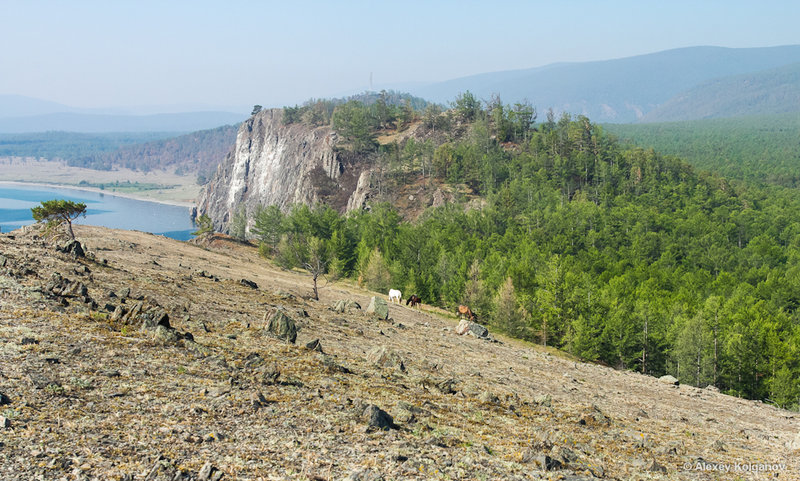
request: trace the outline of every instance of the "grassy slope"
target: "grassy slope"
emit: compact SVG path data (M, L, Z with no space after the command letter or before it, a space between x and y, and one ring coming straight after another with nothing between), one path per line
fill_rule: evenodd
M642 375L567 360L540 348L504 338L498 344L453 334L455 319L434 310L390 306L391 321L374 321L361 311L337 313L327 308L335 299L352 298L365 306L372 294L345 283L326 286L318 303L307 299L311 280L304 274L277 270L258 257L254 248L216 238L199 246L141 233L78 226L77 236L105 264L54 254L52 248L28 235L0 236L0 249L7 260L0 277L5 302L0 312L2 390L11 400L3 409L11 424L2 435L3 473L26 479L81 475L110 479L130 474L168 479L177 471L196 474L207 461L226 474L226 479L336 479L367 469L391 479L525 479L539 471L534 457L548 455L567 464L554 474L638 479L654 462L666 470L647 473L648 479L714 479L715 474L693 470L698 457L710 462L789 462L780 479L796 479L798 461L785 446L796 437L793 414L760 404L686 386L677 388ZM148 333L110 322L102 308L90 312L75 298L66 309L40 293L53 271L83 282L99 305L120 303L107 293L128 288L165 308L175 329L191 332L197 344L160 344ZM302 326L296 347L264 335L264 313L275 306L285 307ZM400 429L387 432L368 431L361 415L364 404L375 404L394 415ZM403 357L407 370L377 367L367 360L370 351L383 345ZM327 356L300 347L318 337ZM277 369L281 372L278 384L264 383L264 375ZM239 284L241 277L259 283L257 291ZM197 275L202 269L220 281Z

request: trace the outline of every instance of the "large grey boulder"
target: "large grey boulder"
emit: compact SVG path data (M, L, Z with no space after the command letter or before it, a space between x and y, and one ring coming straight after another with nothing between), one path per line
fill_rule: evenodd
M366 310L367 313L373 314L379 319L384 320L388 319L388 305L385 299L379 297L373 296L370 301L370 303Z
M272 314L268 313L264 317L268 319L265 328L268 332L278 338L292 343L296 343L297 333L298 329L294 320L286 314L286 312L282 309L275 309Z
M463 319L462 319L456 328L455 332L460 335L464 335L470 333L476 337L480 338L484 338L488 336L488 330L483 326L479 324Z

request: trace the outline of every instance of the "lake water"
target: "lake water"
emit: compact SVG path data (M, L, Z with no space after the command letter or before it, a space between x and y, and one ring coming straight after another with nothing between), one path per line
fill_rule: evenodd
M79 217L73 223L101 226L118 229L135 230L157 234L180 240L187 240L191 238L191 232L196 230L190 218L190 208L124 198L107 194L60 187L29 186L21 184L0 184L0 228L4 233L35 222L32 217L31 208L39 205L41 201L59 199L81 202L87 204L86 217Z

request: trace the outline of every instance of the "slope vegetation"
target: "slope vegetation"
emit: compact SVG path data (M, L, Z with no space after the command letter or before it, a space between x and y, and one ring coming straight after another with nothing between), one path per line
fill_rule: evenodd
M655 479L718 479L726 465L744 480L762 476L754 469L777 471L782 479L798 479L796 414L707 390L673 385L645 376L570 360L546 350L493 334L494 341L455 335L455 320L425 305L420 311L390 305L390 320L377 320L355 307L340 313L329 308L338 299L353 299L365 307L372 293L339 283L322 288L320 301L307 300L311 281L303 274L278 270L258 258L254 248L216 236L192 245L142 233L77 226L77 237L89 251L86 258L56 251L33 230L0 235L0 283L3 299L0 315L0 397L2 405L2 477L9 479L61 478L138 479L368 479ZM296 345L274 338L265 331L266 318L280 308L300 326ZM317 338L323 352L302 346Z

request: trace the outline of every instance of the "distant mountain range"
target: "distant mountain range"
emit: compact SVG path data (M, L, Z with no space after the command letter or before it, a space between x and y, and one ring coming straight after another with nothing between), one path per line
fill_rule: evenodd
M728 77L708 82L678 94L646 114L641 120L645 122L666 122L713 118L723 118L790 113L800 111L800 63L794 63L779 68Z
M594 122L615 123L674 121L756 114L800 112L800 45L756 48L691 47L611 60L576 63L560 63L529 69L486 73L430 84L385 85L386 89L404 91L426 100L446 104L453 101L458 94L470 90L478 99L489 101L495 93L506 104L527 100L535 106L541 120L549 107L555 111L586 115ZM80 109L42 100L12 95L0 95L0 133L19 133L53 131L88 132L189 132L238 123L246 119L248 114L223 111L187 112L188 108L174 109L174 113L135 115L124 109Z
M726 104L726 99L740 105L745 104L761 113L800 111L800 104L791 92L798 92L799 87L794 64L800 62L800 45L758 48L690 47L619 59L579 63L563 63L523 70L486 73L407 89L413 94L436 102L449 103L460 93L469 90L480 99L488 100L496 93L507 104L527 99L538 109L541 118L547 109L585 115L594 121L622 123L660 119L667 115L676 120L722 116L739 111L740 107ZM729 88L736 92L735 99L729 95ZM665 109L663 114L652 113L658 109ZM786 98L790 103L781 102L778 98ZM744 76L751 76L749 86Z
M247 118L248 114L222 111L201 111L139 115L133 114L121 108L97 109L84 109L72 107L49 101L16 95L0 95L0 133L23 133L53 131L62 131L92 133L123 132L189 132L236 124Z

